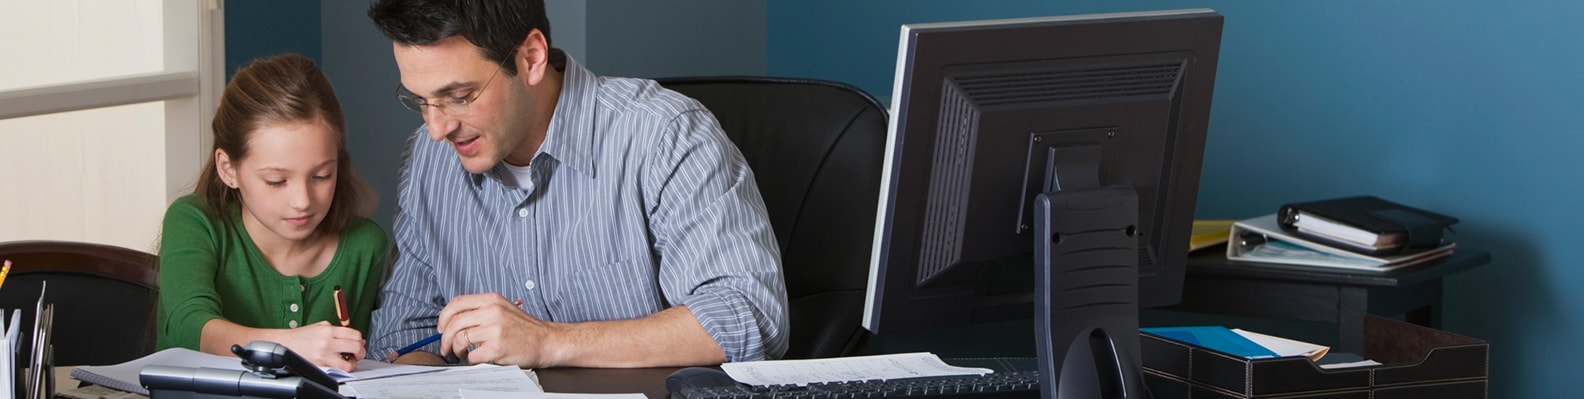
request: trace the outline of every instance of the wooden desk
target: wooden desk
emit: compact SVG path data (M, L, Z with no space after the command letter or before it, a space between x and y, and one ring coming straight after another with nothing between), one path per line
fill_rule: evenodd
M1488 252L1460 248L1452 255L1422 264L1384 272L1280 265L1226 260L1223 252L1211 251L1191 255L1186 273L1181 303L1171 309L1289 320L1328 322L1338 325L1338 350L1363 354L1363 317L1365 313L1389 316L1404 315L1408 322L1440 329L1442 316L1442 279L1446 276L1488 263L1491 258Z
M568 393L643 393L650 399L667 399L669 394L665 385L666 378L673 372L681 368L673 367L658 368L614 369L579 368L561 368L535 369L541 384L547 392Z

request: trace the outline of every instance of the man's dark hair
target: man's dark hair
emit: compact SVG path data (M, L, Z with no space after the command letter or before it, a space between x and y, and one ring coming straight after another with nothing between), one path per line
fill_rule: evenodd
M541 31L548 46L550 42L550 28L543 0L377 0L369 7L368 16L385 36L402 45L419 46L429 45L452 36L461 36L481 49L482 55L500 65L511 75L517 75L516 64L510 60L516 48L534 28Z

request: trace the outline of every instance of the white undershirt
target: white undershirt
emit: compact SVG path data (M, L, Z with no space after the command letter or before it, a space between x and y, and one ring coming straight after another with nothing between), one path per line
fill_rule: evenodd
M503 184L513 187L524 188L519 182L532 182L531 175L531 166L518 166L512 165L502 160L501 164L509 174L503 175Z

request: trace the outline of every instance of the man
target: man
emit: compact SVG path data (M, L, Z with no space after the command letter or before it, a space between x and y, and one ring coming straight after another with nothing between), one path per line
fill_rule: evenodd
M374 316L369 353L391 360L392 350L440 332L440 342L398 356L395 362L437 364L450 354L468 362L541 366L622 367L675 366L777 358L787 349L786 293L776 243L750 169L714 119L699 103L645 80L596 76L552 46L542 0L382 0L371 6L369 15L392 44L401 79L397 97L426 120L410 139L400 179L395 234L399 255Z

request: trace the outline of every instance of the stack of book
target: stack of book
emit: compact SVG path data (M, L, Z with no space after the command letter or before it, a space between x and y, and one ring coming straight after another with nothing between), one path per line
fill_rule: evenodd
M1458 220L1452 217L1403 205L1372 196L1356 196L1283 205L1277 213L1235 222L1230 230L1226 257L1231 260L1382 271L1395 269L1450 255L1456 246L1447 233Z

